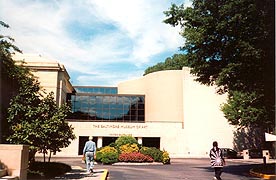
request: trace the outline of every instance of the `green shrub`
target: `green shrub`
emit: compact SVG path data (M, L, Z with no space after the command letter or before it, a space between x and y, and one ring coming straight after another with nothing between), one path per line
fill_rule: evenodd
M156 162L162 162L163 158L163 152L160 150L154 147L142 147L140 150L140 151L142 154L151 156L154 160Z
M104 164L109 164L113 163L118 162L118 157L119 155L117 149L113 147L107 146L106 146L102 148L96 152L96 161L98 162L102 162Z
M139 148L137 144L127 144L123 145L119 147L120 153L126 153L139 152Z
M169 153L167 151L163 151L162 159L162 163L165 164L170 164L170 160Z
M106 153L102 156L101 161L103 164L110 164L118 162L118 158L119 154L114 152L108 152Z
M113 142L108 145L111 147L116 147L116 146L115 142Z
M117 139L115 142L117 148L118 148L123 145L128 144L138 144L138 141L133 137L129 135L123 135L125 136L121 136L118 138Z

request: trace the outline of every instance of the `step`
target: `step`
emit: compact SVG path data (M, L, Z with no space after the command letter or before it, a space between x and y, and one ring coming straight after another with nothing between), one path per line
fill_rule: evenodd
M2 176L4 177L0 177L0 180L18 180L20 179L16 176Z

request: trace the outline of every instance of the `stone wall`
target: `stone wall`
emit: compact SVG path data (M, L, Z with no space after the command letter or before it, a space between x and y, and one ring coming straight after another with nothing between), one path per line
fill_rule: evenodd
M0 144L0 160L3 165L7 168L9 177L10 176L15 176L19 177L19 180L26 180L27 178L28 158L28 156L29 146L25 145L18 145L4 144Z

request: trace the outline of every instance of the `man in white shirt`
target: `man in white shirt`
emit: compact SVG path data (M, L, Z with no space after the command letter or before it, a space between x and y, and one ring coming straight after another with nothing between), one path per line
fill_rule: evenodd
M85 156L86 164L87 173L93 173L94 163L93 164L94 157L96 154L96 145L94 141L93 142L93 137L91 136L89 136L89 139L85 144L83 151L83 156Z

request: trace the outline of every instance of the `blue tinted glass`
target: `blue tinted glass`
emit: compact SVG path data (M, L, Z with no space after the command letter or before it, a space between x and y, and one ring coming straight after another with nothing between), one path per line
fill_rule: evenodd
M108 96L103 96L102 100L103 98L103 101L104 104L109 104L110 102L110 97Z
M109 109L109 104L103 104L103 108L105 109Z
M89 96L90 105L91 104L97 103L96 102L96 97L94 96Z
M102 112L102 109L95 109L96 114L97 116L101 116Z
M103 105L104 104L97 104L99 103L95 104L95 108L98 109L102 109Z
M110 104L110 109L117 109L117 105L115 104Z
M114 106L118 109L123 109L123 104L117 104Z
M95 109L89 109L89 114L92 115L96 115L96 113Z
M80 102L74 102L72 106L73 111L79 111L81 109Z
M124 110L129 110L130 109L130 105L128 104L124 104L123 107Z
M116 99L117 101L116 96L111 96L109 97L110 99L109 98L110 104L116 104Z
M91 93L92 90L102 93L109 94L116 91L117 93L117 88L106 88L97 87L93 88L78 88L83 92L88 92L92 95L87 94L85 95L81 94L71 95L72 108L72 112L77 112L73 114L72 119L84 119L94 121L94 120L115 121L121 122L125 121L130 122L144 121L144 103L145 99L144 96L134 96L112 95L96 95L96 93Z
M131 104L131 97L124 97L123 100L123 104L129 104L127 105Z
M110 88L105 88L105 93L103 94L111 94L111 93L110 90L111 92Z
M102 102L103 96L96 96L96 103L98 104L102 104L103 100Z
M100 94L117 94L117 87L88 87L82 86L84 87L74 87L77 93L85 93Z

